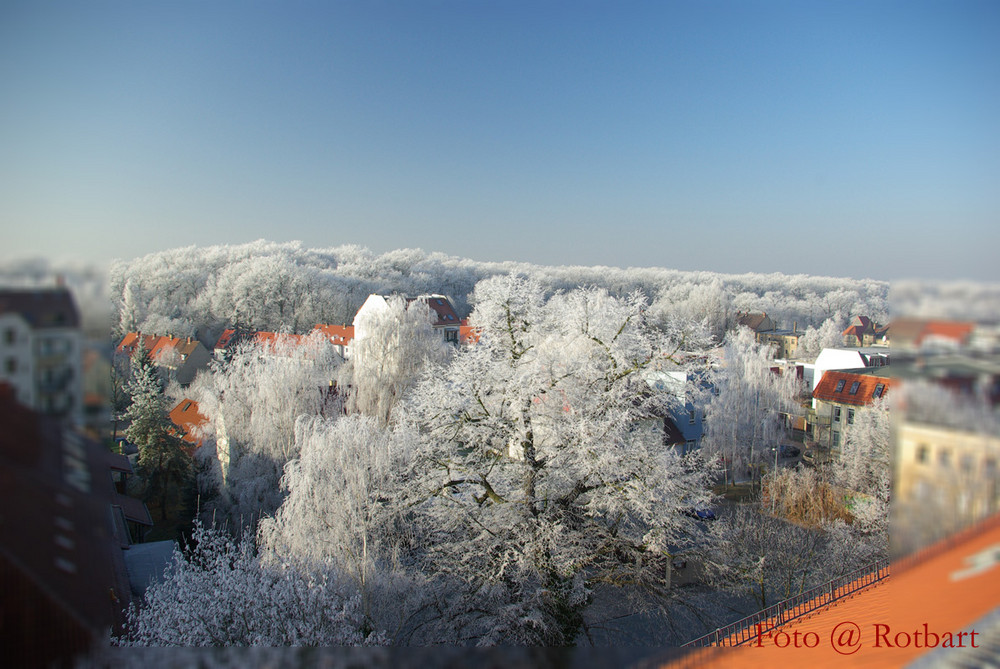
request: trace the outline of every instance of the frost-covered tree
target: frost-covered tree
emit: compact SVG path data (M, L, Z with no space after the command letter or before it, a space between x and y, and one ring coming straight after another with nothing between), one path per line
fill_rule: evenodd
M214 429L219 457L226 472L223 502L237 518L241 513L245 520L274 512L282 499L278 484L284 464L299 455L295 432L296 421L300 415L317 415L325 408L331 382L336 376L339 359L329 342L319 332L301 340L288 337L279 337L273 342L248 341L240 345L228 362L216 365L211 373L200 373L189 392Z
M702 550L706 577L711 584L726 590L751 596L760 610L795 595L827 579L825 567L828 557L825 552L826 538L822 530L800 526L765 512L759 503L745 503L737 506L730 515L713 523L710 529L711 542Z
M414 452L413 436L401 431L392 431L367 416L353 415L334 421L319 417L302 417L296 427L296 438L300 456L286 465L282 485L289 493L273 518L262 520L259 535L263 546L278 560L311 568L331 566L350 580L360 594L362 612L372 628L377 627L376 620L382 620L385 628L401 626L398 619L391 625L384 622L394 614L403 614L405 595L397 589L400 553L409 542L407 526L402 522L401 489Z
M668 548L691 522L682 511L707 502L705 465L699 459L681 457L663 445L662 432L653 428L675 395L648 385L643 376L658 369L684 370L684 355L705 341L682 341L649 325L645 320L646 302L640 294L617 299L598 289L579 290L544 300L540 284L514 275L483 280L475 289L471 323L482 330L478 344L460 350L446 366L429 371L410 396L405 417L421 432L411 489L420 492L412 502L428 569L464 582L462 605L452 609L449 624L456 641L473 637L481 642L570 644L578 637L594 584L639 585L657 592L663 585L669 561Z
M832 317L825 320L819 328L808 327L799 340L798 351L801 357L815 358L825 348L835 348L843 345L842 332L843 328L840 322Z
M257 556L252 538L247 535L238 543L227 533L206 528L197 522L188 554L176 550L162 581L149 586L141 606L129 609L125 634L114 640L118 645L137 646L282 646L297 645L336 646L386 643L386 635L373 631L363 632L364 621L360 609L360 598L338 582L335 572L324 570L305 571L289 565L262 563Z
M413 300L409 304L400 296L391 296L384 309L371 309L359 315L356 324L357 336L351 344L352 358L343 368L340 377L340 387L348 387L346 407L349 412L356 411L376 418L386 425L395 406L414 383L426 365L441 363L451 349L432 328L432 311L424 300Z
M125 434L128 440L137 446L139 471L145 483L145 495L148 500L155 500L159 503L162 519L166 520L169 503L180 495L193 473L190 457L181 448L183 443L175 434L167 413L161 379L156 367L142 343L131 358L132 378L127 387L132 401L123 418L130 422Z
M747 328L741 327L727 335L723 353L725 361L711 374L711 384L714 390L706 411L708 418L703 444L707 452L722 457L726 464L727 478L741 474L748 469L774 460L772 448L777 448L784 433L786 416L797 411L796 397L800 389L794 374L773 372L771 347L757 343L752 332Z

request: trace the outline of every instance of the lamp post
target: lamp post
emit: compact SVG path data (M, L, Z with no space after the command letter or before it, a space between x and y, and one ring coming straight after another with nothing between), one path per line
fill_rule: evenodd
M771 449L774 453L774 468L772 472L772 490L769 492L772 499L772 514L775 514L776 505L774 481L778 466L778 456L779 446L772 446Z

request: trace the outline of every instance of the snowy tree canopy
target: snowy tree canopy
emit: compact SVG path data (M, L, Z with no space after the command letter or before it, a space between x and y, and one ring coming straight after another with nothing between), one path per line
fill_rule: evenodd
M378 255L353 245L309 250L297 242L279 244L261 240L247 244L177 248L114 264L110 272L111 295L118 314L119 334L137 330L182 336L199 335L206 343L228 326L275 331L285 328L301 333L316 323L348 323L369 294L445 294L451 296L460 315L469 313L469 295L480 280L513 272L534 276L547 296L585 286L597 286L622 299L637 290L657 298L654 311L703 321L717 337L728 325L733 310L765 311L785 325L816 326L839 312L841 318L864 313L881 322L886 322L888 283L873 281L799 275L765 274L726 275L709 272L685 272L660 268L548 267L513 262L485 263L407 248Z
M351 358L340 377L340 387L349 388L347 402L348 411L358 411L388 423L392 410L417 379L425 365L442 362L451 349L432 328L432 312L424 300L415 300L408 304L401 296L389 297L385 309L374 309L358 316L356 323L356 336L351 345Z
M306 571L278 565L263 564L256 556L252 539L247 537L238 542L227 534L196 524L191 547L187 555L175 549L173 560L162 581L148 587L142 606L129 610L126 634L115 640L119 645L162 646L234 646L353 645L386 643L386 637L375 632L364 632L359 597L339 585L334 571Z
M785 415L796 411L796 397L800 389L798 380L790 373L778 374L772 371L772 353L769 346L757 343L750 329L741 327L727 336L724 349L724 363L713 371L710 381L715 390L706 411L708 417L704 446L706 451L724 458L732 472L741 473L746 467L763 463L774 457L772 449L778 447L783 434Z
M680 342L645 323L646 302L638 293L620 300L599 289L579 290L545 300L539 283L519 276L488 278L476 286L471 323L482 329L478 345L460 350L447 366L429 371L410 397L405 416L421 433L413 475L419 494L414 500L431 568L462 579L471 590L496 597L499 589L516 604L512 618L481 633L491 642L572 643L578 634L592 583L637 584L658 589L665 577L669 545L688 521L681 511L707 502L705 467L678 456L663 445L661 415L675 396L647 385L642 374L658 368L681 369Z

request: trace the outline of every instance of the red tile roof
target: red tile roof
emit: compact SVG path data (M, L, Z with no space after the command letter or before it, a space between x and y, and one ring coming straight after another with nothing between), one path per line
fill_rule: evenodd
M325 334L334 345L349 346L354 337L354 325L340 325L318 324L314 326L314 330L318 330Z
M778 630L790 639L797 633L800 640L808 634L819 640L814 648L780 646L765 637L760 644L729 649L707 649L685 657L671 666L718 666L759 667L788 666L830 667L837 666L907 666L920 656L943 649L948 637L954 646L970 647L973 640L967 632L997 608L1000 598L1000 515L996 515L983 523L892 565L890 577L843 600L838 600L810 615L790 622ZM858 644L853 648L835 645L839 633L848 630L848 622L859 633ZM937 635L937 645L925 631ZM985 630L979 629L979 644ZM957 634L965 630L964 639Z
M917 338L915 344L920 345L926 338L945 339L950 339L960 343L965 343L976 326L972 323L964 322L940 321L930 321L925 324L922 332Z
M465 325L460 325L459 330L459 340L461 344L473 344L478 343L481 333L481 329L473 326Z
M873 396L878 386L882 386L882 396L885 396L892 384L892 379L866 374L857 374L849 372L831 370L825 372L813 392L813 397L822 401L859 406L868 406L875 400ZM858 383L858 387L851 393L854 383ZM839 385L841 390L837 391Z
M208 419L199 410L198 404L192 400L184 399L169 412L169 418L177 428L177 435L191 447L185 448L189 455L193 454L194 450L201 446L203 440L200 436L201 432L208 424Z
M116 350L119 353L133 354L139 345L140 337L144 347L152 359L156 360L169 351L175 351L181 355L188 355L201 343L191 337L183 338L167 335L163 336L157 335L143 335L139 333L131 332L126 334Z
M279 333L262 331L255 333L253 340L260 346L268 349L273 352L277 346L294 347L301 345L306 337L306 335Z
M223 331L216 343L214 349L217 350L222 350L226 348L234 338L236 331L234 328L228 328Z

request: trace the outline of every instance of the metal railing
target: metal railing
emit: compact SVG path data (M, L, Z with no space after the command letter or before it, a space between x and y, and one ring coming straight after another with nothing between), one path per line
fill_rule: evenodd
M879 560L867 566L829 581L769 607L747 617L711 632L686 643L681 647L740 646L795 619L832 603L885 578L889 575L889 560Z

